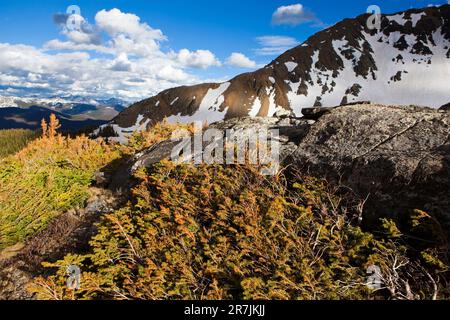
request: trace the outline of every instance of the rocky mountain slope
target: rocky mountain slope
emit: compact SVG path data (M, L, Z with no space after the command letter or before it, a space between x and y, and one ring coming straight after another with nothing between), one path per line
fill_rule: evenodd
M181 87L167 90L154 97L135 104L120 114L113 120L112 125L121 138L133 131L148 127L166 117L172 122L206 121L210 123L235 117L273 116L278 110L288 110L299 116L303 108L315 106L328 107L359 101L369 101L385 104L419 105L439 108L450 101L450 5L420 9L414 9L391 15L382 15L381 30L372 30L367 27L368 14L352 19L346 19L332 27L317 33L299 46L288 51L260 70L240 75L226 83L210 83L187 87Z

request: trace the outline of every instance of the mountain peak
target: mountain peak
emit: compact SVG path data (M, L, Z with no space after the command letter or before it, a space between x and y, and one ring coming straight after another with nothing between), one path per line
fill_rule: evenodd
M315 34L302 44L286 52L263 68L251 73L242 74L227 82L219 84L209 83L194 86L169 89L153 97L135 104L118 115L111 124L121 138L132 129L150 126L166 118L171 122L215 121L244 116L272 116L278 111L283 109L291 111L299 117L303 108L312 107L330 107L360 101L369 101L385 104L420 105L438 108L449 101L450 66L450 4L439 7L429 7L422 9L414 9L394 14L382 15L380 29L368 29L367 22L370 15L365 14L353 19L346 19L329 28Z

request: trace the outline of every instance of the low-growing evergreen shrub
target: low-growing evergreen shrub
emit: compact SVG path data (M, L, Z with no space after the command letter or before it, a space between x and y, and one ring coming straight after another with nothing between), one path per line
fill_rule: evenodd
M181 126L169 124L165 122L155 125L150 131L133 133L127 145L109 144L102 139L90 139L83 135L74 137L58 134L59 120L52 114L48 122L43 119L41 125L41 137L36 139L16 154L0 160L0 250L25 240L43 229L51 219L68 210L79 207L83 207L89 196L89 188L93 181L95 172L108 166L115 161L124 161L130 156L160 141L169 139L173 131L180 127L190 129L188 125ZM3 136L14 138L17 132L11 131Z
M58 127L56 116L43 132L43 137L34 141L18 153L0 160L0 250L6 247L25 240L30 236L42 230L52 218L72 208L82 207L89 196L89 189L95 172L120 156L120 152L115 148L107 145L101 140L95 141L83 136L73 138L61 136L55 132Z
M167 161L136 174L137 183L127 204L115 211L103 216L85 254L69 254L61 261L46 263L50 276L37 278L29 288L39 299L365 299L382 298L405 299L440 299L449 297L448 274L448 240L439 223L425 212L418 210L404 216L400 223L384 219L380 221L380 229L375 232L361 229L358 225L363 206L347 189L335 188L320 180L302 175L265 177L253 166L206 166L176 165ZM142 150L170 137L174 130L181 128L193 131L191 126L172 125L164 122L145 132L133 134L125 146L79 136L74 138L57 134L58 120L53 115L48 123L42 122L42 137L31 142L21 151L0 160L0 249L22 242L46 227L50 220L68 210L84 206L96 171L122 161ZM78 291L67 288L67 267L73 264L82 268L81 286ZM374 291L365 284L372 266L379 269L382 288Z
M176 165L164 161L150 171L141 171L136 175L140 180L129 203L121 209L106 215L98 225L98 234L92 239L90 251L84 255L69 255L62 261L45 264L56 272L53 276L37 279L29 289L42 299L364 299L378 297L405 298L413 291L414 298L430 298L434 293L434 286L429 284L436 274L425 269L420 262L407 257L408 248L399 237L378 238L355 225L353 220L359 213L357 203L347 195L340 195L323 181L301 176L287 182L281 177L264 177L252 166L206 166ZM369 266L379 266L383 277L389 287L376 293L366 286ZM66 287L66 267L72 264L81 266L81 289L74 291Z

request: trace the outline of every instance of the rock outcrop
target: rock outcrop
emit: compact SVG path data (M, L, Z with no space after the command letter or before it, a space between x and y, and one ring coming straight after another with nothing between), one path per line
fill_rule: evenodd
M449 103L447 104L446 104L440 107L440 110L449 111L450 111L450 103Z
M392 107L369 105L338 107L318 120L318 122L310 127L308 134L297 146L296 150L286 162L309 171L315 175L325 177L349 187L362 198L367 200L366 206L368 219L400 214L410 209L420 209L432 213L442 221L448 223L450 216L450 197L448 196L450 188L450 115L436 110L414 107Z
M317 121L304 118L237 118L217 123L211 126L220 130L235 129L260 129L267 128L280 130L281 160L283 164L329 180L352 189L362 199L366 199L366 220L371 221L382 216L397 215L411 209L420 209L431 213L446 225L450 220L450 139L450 113L433 109L410 106L406 107L373 105L365 104L339 107L331 109L321 115L316 113ZM147 167L169 156L177 142L165 141L136 156L128 165L128 174L142 165ZM123 171L116 183L118 186L125 175Z

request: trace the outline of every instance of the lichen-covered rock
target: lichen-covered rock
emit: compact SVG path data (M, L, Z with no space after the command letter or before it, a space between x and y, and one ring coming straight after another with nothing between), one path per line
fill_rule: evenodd
M251 130L256 133L259 130L266 130L275 129L279 130L279 134L281 161L286 158L296 150L296 145L306 134L314 121L292 117L286 117L284 114L281 118L269 117L260 117L252 118L248 117L232 119L215 123L209 126L210 129L216 129L222 131L225 138L227 131L232 130L235 136L234 142L239 145L247 141L249 134L246 130ZM181 140L169 140L161 142L135 155L113 175L110 188L115 190L122 189L122 190L129 189L132 182L130 178L139 168L146 167L150 167L162 160L171 158L171 154L175 147L180 144ZM193 149L194 143L192 139L191 148L192 156L196 155ZM204 148L209 143L202 143ZM271 137L269 136L269 142Z
M409 209L420 209L433 213L443 221L447 221L450 216L450 203L449 199L450 185L450 148L449 133L450 115L433 109L414 107L391 107L375 105L360 105L336 108L321 118L310 130L287 161L298 168L303 168L313 174L327 177L335 182L348 186L363 199L367 198L366 208L367 218L399 214Z

